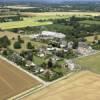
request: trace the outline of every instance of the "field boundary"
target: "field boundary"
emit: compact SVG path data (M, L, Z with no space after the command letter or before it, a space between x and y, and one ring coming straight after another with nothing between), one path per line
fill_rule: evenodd
M42 87L44 85L41 84L39 85L38 85L34 87L23 92L10 98L7 99L9 100L20 100L21 99L33 91L37 89Z
M31 95L42 90L43 89L47 88L47 87L52 85L60 81L68 78L74 74L75 74L77 73L73 72L71 73L70 73L56 80L52 82L48 82L47 85L45 85L33 91L29 92L29 93L24 95L23 97L16 99L17 100L21 100L26 97Z

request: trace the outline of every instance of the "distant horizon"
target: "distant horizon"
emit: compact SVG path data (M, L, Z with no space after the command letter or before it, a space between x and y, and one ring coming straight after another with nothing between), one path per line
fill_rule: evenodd
M17 1L15 2L19 1L17 2L21 1L20 2L22 1L31 2L29 1L34 2L57 2L55 3L60 2L66 2L69 1L67 2L78 1L82 2L80 1L84 2L85 1L85 2L94 1L92 2L100 1L100 0L50 0L51 1L45 0L2 0L4 1L1 0L0 1L4 2L8 2Z
M0 2L5 4L6 3L28 3L32 2L30 3L43 4L63 4L69 2L83 3L88 2L86 3L91 2L100 2L100 0L0 0Z

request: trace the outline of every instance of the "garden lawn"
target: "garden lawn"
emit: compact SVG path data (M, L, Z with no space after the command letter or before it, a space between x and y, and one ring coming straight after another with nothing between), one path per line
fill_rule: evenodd
M30 42L31 42L34 47L38 48L44 46L48 45L47 44L39 42L31 41L29 37L28 39L27 36L25 39L25 37L21 39L24 40L24 43L21 44L21 49L14 49L14 44L16 40L17 42L17 38L16 36L15 40L11 40L11 46L10 44L9 48L19 53L22 51L28 50L27 47L27 43Z
M34 55L33 58L34 56L33 61L34 63L38 65L40 65L45 62L45 59Z

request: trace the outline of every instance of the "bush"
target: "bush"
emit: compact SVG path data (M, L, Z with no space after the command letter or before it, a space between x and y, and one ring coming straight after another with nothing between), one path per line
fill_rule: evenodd
M7 50L5 50L1 53L5 56L7 56L8 55Z
M22 38L19 36L21 35L18 36L18 40L20 43L24 43L24 39L23 41Z
M14 44L14 48L16 49L20 49L21 47L21 43L18 41L17 40Z
M98 44L100 45L100 40L98 40Z
M0 46L6 48L11 44L10 41L7 36L4 36L0 38Z
M28 42L27 45L27 49L33 49L33 47L31 42Z

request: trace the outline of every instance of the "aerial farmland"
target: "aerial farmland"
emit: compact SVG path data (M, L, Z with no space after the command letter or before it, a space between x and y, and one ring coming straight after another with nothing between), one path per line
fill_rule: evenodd
M61 2L56 2L56 0L52 2L47 0L43 0L42 2L38 0L34 1L18 0L9 0L9 2L7 0L3 1L0 1L0 100L59 100L100 100L100 74L100 21L100 2L93 1L89 0L87 3L87 0L83 2L83 1L78 2L74 1L61 0Z

